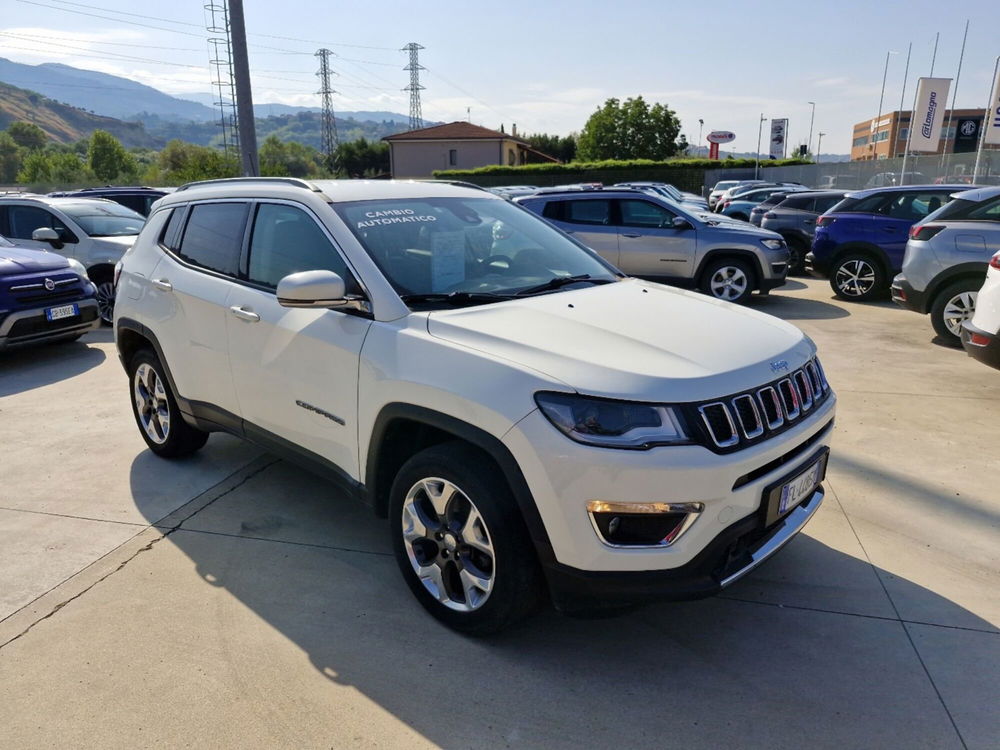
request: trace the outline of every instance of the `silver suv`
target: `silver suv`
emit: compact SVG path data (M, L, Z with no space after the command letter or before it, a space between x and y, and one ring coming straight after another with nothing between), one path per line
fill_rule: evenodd
M973 316L978 291L986 278L988 261L1000 246L1000 187L987 187L956 193L950 196L954 199L911 228L901 272L895 277L891 288L893 300L905 308L923 314L929 313L936 333L955 346L959 346L962 324Z
M785 283L789 258L788 248L780 235L735 220L701 211L693 211L643 192L624 189L542 194L517 199L517 203L540 215L630 275L680 286L694 286L719 299L742 304L756 289L764 294Z

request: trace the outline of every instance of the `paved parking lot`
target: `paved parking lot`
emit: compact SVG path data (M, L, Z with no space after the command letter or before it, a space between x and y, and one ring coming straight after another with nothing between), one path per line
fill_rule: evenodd
M676 747L997 748L1000 744L1000 461L1000 374L932 341L929 320L886 304L854 305L834 301L824 281L797 280L754 306L793 321L814 337L840 402L826 502L806 530L775 559L720 597L695 603L653 605L614 619L573 620L547 610L516 631L485 641L452 634L423 613L395 569L385 525L311 476L236 439L215 435L200 454L183 462L167 463L147 453L130 416L126 382L106 328L75 344L0 354L0 747L194 747Z

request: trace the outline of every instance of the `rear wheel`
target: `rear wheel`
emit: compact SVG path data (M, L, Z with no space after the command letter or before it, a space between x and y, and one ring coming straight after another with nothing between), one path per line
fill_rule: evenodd
M830 285L836 296L841 299L855 301L866 301L876 298L885 291L886 276L880 264L867 255L851 254L838 259L831 270L830 277Z
M170 385L164 376L164 369L154 352L148 349L141 349L132 357L129 367L133 414L142 436L151 451L163 457L178 457L190 454L201 448L207 440L208 434L187 424L180 414Z
M736 303L743 303L751 296L754 286L755 277L748 263L742 259L734 258L730 259L722 259L710 262L702 276L701 287L703 291L718 299Z
M97 290L96 299L101 320L104 325L111 325L113 321L115 298L115 289L113 281L113 275L111 271L100 270L87 273Z
M953 346L960 346L962 323L973 317L978 292L982 284L982 280L965 279L950 284L936 296L930 312L931 322L936 333Z
M502 474L483 453L461 442L449 442L426 449L408 459L395 478L390 495L390 521L395 555L401 572L414 595L431 615L456 630L477 636L500 631L529 614L538 602L541 589L541 575L535 554L519 511Z
M794 237L785 237L789 252L789 275L798 275L804 273L805 269L804 261L805 255L808 251L808 248L802 240Z

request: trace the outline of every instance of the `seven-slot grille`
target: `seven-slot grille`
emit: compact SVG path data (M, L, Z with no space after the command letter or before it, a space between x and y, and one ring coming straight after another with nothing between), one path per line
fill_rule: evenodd
M696 409L711 448L722 451L737 450L767 438L793 426L810 413L829 396L830 388L818 359L814 358L801 368L776 381L754 390L697 405Z

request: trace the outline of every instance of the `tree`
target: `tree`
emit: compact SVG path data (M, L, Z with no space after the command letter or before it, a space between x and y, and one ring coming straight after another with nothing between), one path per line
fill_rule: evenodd
M355 141L343 142L338 146L334 156L334 160L338 174L350 177L373 177L388 173L389 169L389 145L383 141L371 142L362 137Z
M21 169L22 165L22 157L21 150L15 140L6 132L0 132L0 184L9 184L16 181L18 173Z
M109 183L120 178L134 178L138 170L136 160L112 134L102 130L96 130L92 133L87 154L88 165L98 179Z
M297 142L283 142L276 135L272 134L264 141L259 150L259 157L261 174L265 176L280 176L303 177L318 175L321 171L318 163L320 155L315 149Z
M577 145L579 159L586 161L610 159L647 159L662 160L675 155L686 146L686 140L680 136L680 122L674 111L657 102L651 108L640 95L621 102L615 98L608 99L588 120L579 137Z
M6 131L20 147L30 150L35 150L43 148L49 139L45 132L38 126L32 123L22 121L12 122Z
M239 164L234 157L211 147L200 146L175 139L169 142L160 153L157 162L157 166L148 170L145 180L149 183L171 185L176 185L194 181L236 176L239 174Z
M560 136L541 133L527 136L523 139L537 150L554 157L563 163L573 161L576 156L577 144L575 135Z

